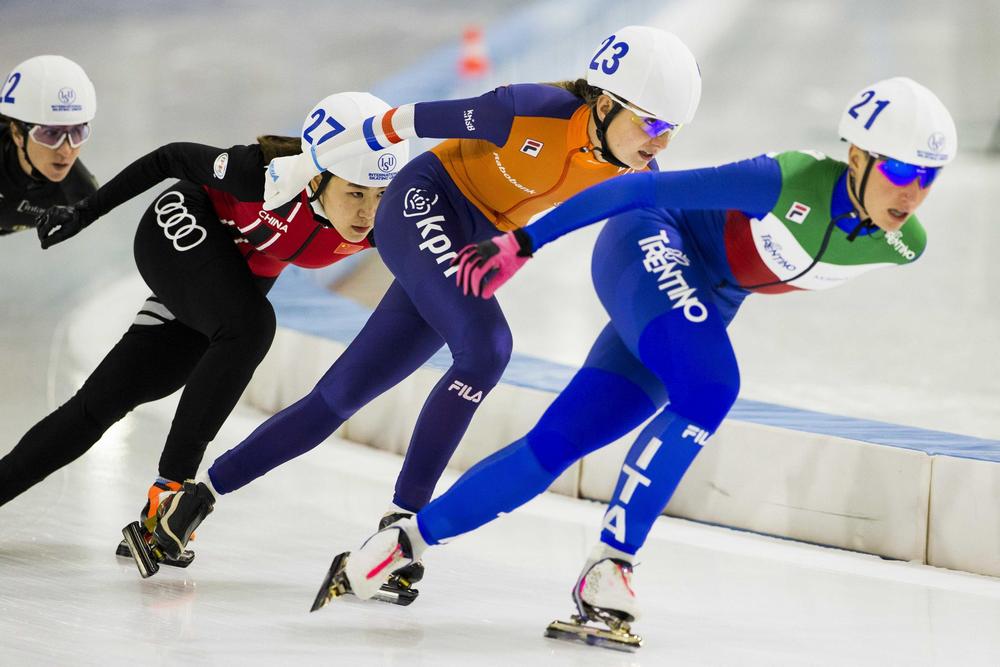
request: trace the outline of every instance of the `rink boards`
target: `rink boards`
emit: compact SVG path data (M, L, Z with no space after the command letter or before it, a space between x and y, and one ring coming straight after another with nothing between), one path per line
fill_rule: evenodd
M1000 442L829 415L741 400L688 472L666 514L803 541L1000 577ZM282 280L272 295L281 324L272 350L256 373L244 399L265 411L275 412L307 393L364 322L368 311L321 288L303 275L293 274ZM460 471L523 435L534 423L575 369L516 355L502 381L482 405L450 465ZM402 454L424 400L451 361L444 350L415 374L359 412L338 432L343 438ZM612 493L620 465L638 430L577 463L557 480L553 492L606 502Z

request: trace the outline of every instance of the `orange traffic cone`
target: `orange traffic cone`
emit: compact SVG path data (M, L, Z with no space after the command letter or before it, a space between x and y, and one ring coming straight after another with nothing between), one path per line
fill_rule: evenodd
M459 73L464 78L477 78L483 76L489 69L489 63L481 28L474 26L469 26L463 31L462 51L459 63Z

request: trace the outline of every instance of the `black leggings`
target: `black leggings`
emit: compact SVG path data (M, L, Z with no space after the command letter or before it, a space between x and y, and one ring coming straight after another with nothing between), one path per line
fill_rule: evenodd
M159 462L159 475L176 481L194 477L206 448L236 404L256 368L269 348L275 332L275 316L266 294L274 280L254 277L201 189L182 181L159 196L141 218L134 242L135 259L142 277L156 295L148 300L134 322L73 397L29 430L11 452L0 460L0 506L89 450L107 429L139 404L159 399L185 386Z

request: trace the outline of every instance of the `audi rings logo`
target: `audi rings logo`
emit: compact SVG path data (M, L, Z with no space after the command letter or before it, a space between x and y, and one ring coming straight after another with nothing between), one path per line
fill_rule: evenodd
M70 87L63 87L58 91L57 95L60 101L64 104L71 104L75 100L76 96L75 90Z
M391 153L386 153L379 156L377 163L380 170L384 172L389 172L393 170L397 161L395 156Z
M184 252L193 248L200 244L207 237L207 231L198 224L194 216L188 212L184 203L184 197L182 193L175 191L167 191L153 204L157 223L163 230L165 237L172 242L177 251Z

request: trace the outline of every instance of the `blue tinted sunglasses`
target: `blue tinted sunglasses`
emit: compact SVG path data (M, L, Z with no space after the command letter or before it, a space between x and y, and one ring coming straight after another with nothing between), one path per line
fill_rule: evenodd
M872 153L872 156L881 161L877 169L894 185L900 187L906 187L915 180L919 178L919 188L926 189L933 183L942 167L928 167L915 165Z
M609 92L604 89L603 93L632 114L632 122L639 126L650 138L656 138L669 133L673 136L682 126L682 124L673 123L650 116L648 113Z

